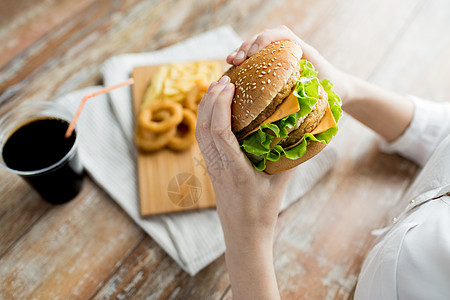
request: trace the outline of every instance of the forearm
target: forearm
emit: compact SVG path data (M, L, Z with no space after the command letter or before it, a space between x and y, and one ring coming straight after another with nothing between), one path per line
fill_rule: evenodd
M256 243L250 240L244 241L231 240L226 238L226 263L230 279L233 295L233 299L279 299L279 293L273 263L273 235L266 236L264 242L260 241Z
M350 86L347 97L343 103L343 109L353 117L382 136L387 141L393 141L399 137L406 129L409 125L413 117L414 111L414 106L411 100L403 96L387 90L378 87L355 77L349 76Z

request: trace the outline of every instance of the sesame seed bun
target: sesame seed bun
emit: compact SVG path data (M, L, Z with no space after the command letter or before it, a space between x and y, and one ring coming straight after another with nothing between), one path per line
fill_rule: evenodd
M272 108L271 112L266 113L266 117L257 124L253 124L255 127L260 125L266 118L272 114L278 104L288 96L292 87L299 77L299 61L303 55L300 46L295 43L287 41L273 43L246 60L241 64L228 70L225 74L231 78L231 82L235 84L236 88L235 96L231 106L232 119L231 121L232 131L237 134L246 127L250 125L268 106ZM273 100L280 102L272 104ZM292 86L285 86L288 82ZM283 94L276 98L278 93Z

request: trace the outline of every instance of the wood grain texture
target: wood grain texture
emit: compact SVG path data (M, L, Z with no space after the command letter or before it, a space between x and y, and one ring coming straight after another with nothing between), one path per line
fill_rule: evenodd
M450 8L447 0L349 0L337 1L315 0L244 1L238 0L163 0L141 1L86 0L74 1L36 0L0 1L0 116L23 102L50 99L79 88L101 83L100 65L109 57L124 53L149 51L161 48L220 25L229 24L245 39L268 27L286 24L308 42L315 46L338 67L388 88L404 93L410 93L438 101L448 101L450 60L447 54L449 46ZM20 178L0 169L0 299L224 299L231 299L232 295L223 256L192 278L183 272L152 239L145 235L115 203L88 177L82 193L73 201L63 206L51 206L40 199ZM407 204L399 200L417 173L418 167L398 156L382 154L378 149L379 140L373 133L346 115L333 145L339 150L340 158L331 172L312 190L280 215L274 246L276 274L283 299L351 299L361 265L374 240L371 230L384 226Z
M447 81L450 76L450 62L449 58L450 38L447 34L442 33L442 28L447 28L450 24L450 2L443 0L437 0L435 1L423 1L416 8L416 17L408 19L408 27L404 31L402 35L397 38L396 43L391 46L389 52L376 70L372 74L371 79L377 84L386 88L394 90L404 94L416 95L420 97L434 101L450 101L450 86Z
M359 1L350 1L336 2L336 5L330 13L324 16L323 23L308 41L317 48L321 49L321 53L339 68L352 74L367 79L371 75L390 50L411 20L418 12L417 7L420 6L421 0L400 0L392 1L389 6L385 1L381 6L379 1L373 0Z
M51 205L41 199L37 193L23 180L15 176L9 176L3 168L0 172L0 193L1 197L0 206L0 235L1 239L0 248L0 257L26 232L51 208Z
M215 198L211 180L208 175L203 157L196 142L187 150L180 152L175 152L168 149L162 149L153 153L149 153L138 151L137 158L140 210L142 216L147 216L151 215L215 207ZM135 120L138 115L144 96L153 76L158 72L160 66L142 66L134 68L132 76L135 80L132 90ZM190 182L184 182L185 179Z
M217 260L207 267L194 277L190 276L180 269L173 260L164 253L150 238L146 237L128 257L126 261L122 264L121 268L117 270L92 299L219 299L229 289L229 281L223 257Z
M93 293L116 267L127 253L142 237L142 232L118 206L105 199L106 195L89 180L85 180L86 186L79 196L66 205L52 206L38 222L29 230L1 257L0 274L2 281L0 285L0 299L23 299L42 298L53 299L57 297L65 299L85 299L90 297Z

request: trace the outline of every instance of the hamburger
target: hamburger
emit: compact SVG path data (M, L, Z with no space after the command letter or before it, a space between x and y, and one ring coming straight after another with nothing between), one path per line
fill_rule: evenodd
M310 62L302 58L302 50L298 44L288 41L278 41L271 44L246 60L238 66L233 66L223 74L229 76L236 88L231 107L231 128L241 147L256 169L272 174L292 168L311 158L320 152L337 132L337 123L342 114L341 102L337 94L332 91L332 83L326 79L320 81L317 77L318 72Z

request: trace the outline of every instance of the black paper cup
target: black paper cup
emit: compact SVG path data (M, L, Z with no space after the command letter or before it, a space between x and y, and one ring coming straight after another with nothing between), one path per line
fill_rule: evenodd
M84 170L78 155L78 144L79 136L77 126L71 138L63 141L65 132L73 116L66 108L53 102L35 102L22 105L8 113L0 119L0 166L12 173L20 176L27 182L47 201L54 204L65 203L77 196L82 188ZM31 126L40 130L31 131ZM26 131L36 133L25 135ZM61 138L59 132L63 132ZM56 153L59 148L60 152Z

